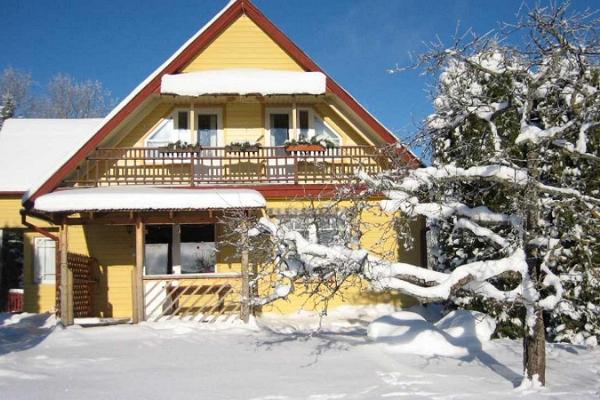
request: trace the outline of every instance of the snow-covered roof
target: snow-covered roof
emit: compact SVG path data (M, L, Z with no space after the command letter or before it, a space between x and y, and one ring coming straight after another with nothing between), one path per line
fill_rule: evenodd
M41 184L49 174L54 173L72 153L81 147L83 143L91 137L100 126L102 119L7 119L3 124L0 134L0 192L24 192L34 186Z
M259 69L226 69L222 70L212 70L171 75L167 74L162 77L161 86L161 93L185 96L193 96L227 94L233 94L246 95L250 94L271 95L284 95L301 94L320 95L326 93L326 76L320 72L305 72Z
M266 201L260 193L254 190L246 189L194 189L172 188L141 186L112 186L114 187L80 188L58 191L44 195L36 199L34 207L37 211L48 212L74 212L108 210L134 211L165 210L200 210L223 209L239 209L262 208L266 206Z

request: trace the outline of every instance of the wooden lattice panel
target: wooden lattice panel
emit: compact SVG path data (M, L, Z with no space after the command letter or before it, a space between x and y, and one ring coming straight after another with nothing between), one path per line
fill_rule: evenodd
M97 268L97 260L91 257L74 253L68 253L67 257L68 267L73 272L73 307L74 317L78 318L85 317L94 316L93 295L96 281L94 280L95 272ZM60 311L60 284L57 284L56 309ZM57 283L60 282L60 266L57 270Z

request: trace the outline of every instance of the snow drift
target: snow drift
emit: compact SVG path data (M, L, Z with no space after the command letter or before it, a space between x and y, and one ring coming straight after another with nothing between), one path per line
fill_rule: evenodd
M368 337L375 341L387 344L393 352L430 356L461 357L468 355L471 349L480 347L483 342L489 341L496 327L495 321L490 317L482 313L472 311L461 310L450 313L436 323L429 322L422 316L416 312L406 311L397 312L378 318L370 324L367 331Z

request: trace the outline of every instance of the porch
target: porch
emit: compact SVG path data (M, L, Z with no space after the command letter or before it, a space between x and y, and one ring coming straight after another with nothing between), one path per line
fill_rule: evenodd
M59 238L57 289L57 309L64 324L71 325L75 317L94 317L93 295L94 269L99 267L94 257L103 257L106 247L98 244L98 238L91 235L85 238L89 251L85 255L71 253L70 239L74 239L75 248L81 248L81 238L68 234L74 228L113 227L114 234L132 241L127 247L134 250L131 268L131 316L132 322L179 319L212 323L221 320L238 318L247 321L251 312L249 302L252 267L247 250L237 251L233 245L223 239L222 216L229 212L246 214L260 212L266 205L264 198L257 192L245 189L200 189L196 190L165 188L112 187L108 188L83 188L59 191L40 197L29 214L50 219L60 227ZM126 231L132 235L121 235Z

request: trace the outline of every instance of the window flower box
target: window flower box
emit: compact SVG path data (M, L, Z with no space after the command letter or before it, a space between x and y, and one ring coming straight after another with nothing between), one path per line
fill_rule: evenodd
M289 144L285 146L285 150L289 153L300 152L324 152L326 149L326 147L322 145L318 144L303 144L299 143L301 144Z
M235 142L225 146L225 150L229 153L258 153L261 147L260 143L253 143L245 142L241 143L239 142Z

